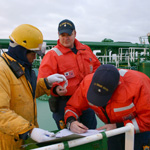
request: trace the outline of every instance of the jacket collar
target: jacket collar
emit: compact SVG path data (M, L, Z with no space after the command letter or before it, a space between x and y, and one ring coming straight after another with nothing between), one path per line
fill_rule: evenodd
M56 47L64 54L70 52L71 52L73 51L69 48L64 47L60 42L60 40L57 41L57 46ZM76 47L76 48L78 51L81 50L85 50L85 46L76 39L75 39L74 43Z
M8 59L11 61L17 61L15 59L10 56L6 53L3 53L2 56L9 64ZM20 63L19 64L23 70L24 72L25 69Z

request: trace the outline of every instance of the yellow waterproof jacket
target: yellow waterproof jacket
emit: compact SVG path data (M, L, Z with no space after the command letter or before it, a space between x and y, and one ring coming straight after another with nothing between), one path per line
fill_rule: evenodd
M13 72L11 70L2 57L1 56L0 59L0 150L14 150L21 149L21 145L23 144L23 140L19 139L19 134L22 134L30 130L35 127L38 127L37 118L36 99L33 99L32 92L31 93L32 88L30 82L28 82L24 75L17 79ZM44 79L40 79L37 84L36 91L36 97L38 97L44 94L50 95L50 90L48 90L45 84ZM8 59L13 60L8 54L2 56L5 58L6 55ZM21 66L23 70L25 69Z

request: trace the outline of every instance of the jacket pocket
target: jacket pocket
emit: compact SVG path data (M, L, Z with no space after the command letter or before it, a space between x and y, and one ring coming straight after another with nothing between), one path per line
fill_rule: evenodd
M84 66L86 74L93 73L93 59L89 57L88 58L84 58Z

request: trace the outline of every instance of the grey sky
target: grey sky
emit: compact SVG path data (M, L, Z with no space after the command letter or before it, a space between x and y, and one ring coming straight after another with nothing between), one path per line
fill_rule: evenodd
M45 40L57 40L58 38L57 30L59 22L64 19L69 19L73 21L76 27L77 35L77 39L81 41L101 41L105 38L111 39L115 41L126 41L135 43L139 43L139 36L146 36L149 31L150 33L150 0L88 0L0 0L0 38L2 39L6 38L7 39L15 27L19 25L24 23L31 24L39 28L42 32Z

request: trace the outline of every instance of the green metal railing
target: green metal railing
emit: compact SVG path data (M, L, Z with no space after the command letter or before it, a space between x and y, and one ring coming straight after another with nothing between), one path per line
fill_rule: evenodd
M97 42L81 41L80 42L89 46L95 54L102 64L112 64L116 66L117 68L121 68L137 70L143 72L150 77L150 61L149 63L150 57L150 48L149 44L142 44L127 42L113 42L113 40L109 39L105 39L101 42ZM0 39L0 48L3 49L7 49L9 45L9 39ZM48 50L49 50L58 43L57 42L56 40L44 40L45 43L46 41L47 49ZM33 63L33 68L37 68L38 69L42 60L42 57L37 56L37 58ZM150 38L150 37L148 38L149 40Z

